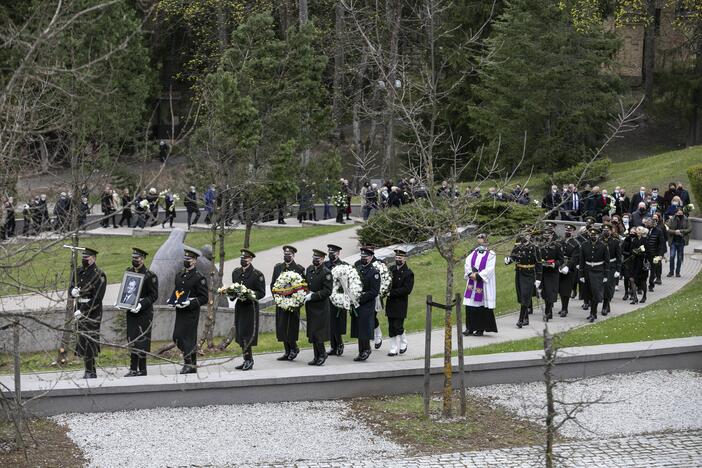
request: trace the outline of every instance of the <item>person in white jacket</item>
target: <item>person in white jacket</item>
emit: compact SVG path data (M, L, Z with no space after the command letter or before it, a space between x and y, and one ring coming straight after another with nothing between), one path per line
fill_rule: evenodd
M484 332L498 332L494 312L496 301L496 284L495 273L496 253L488 248L487 234L478 234L477 239L478 246L468 254L465 263L465 272L464 277L467 281L463 302L466 316L466 330L462 333L466 336L483 336Z

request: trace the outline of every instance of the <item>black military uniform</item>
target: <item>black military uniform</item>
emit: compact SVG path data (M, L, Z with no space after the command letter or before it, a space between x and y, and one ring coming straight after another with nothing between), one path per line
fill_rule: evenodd
M583 287L583 296L590 306L590 314L587 319L590 323L597 319L597 308L599 303L603 302L605 296L604 292L606 284L608 280L609 262L610 258L608 249L602 241L598 239L599 230L595 228L590 228L590 240L583 243L580 249L580 281Z
M76 308L75 316L76 320L76 331L78 335L76 347L76 355L83 358L85 367L84 378L96 378L95 358L100 353L100 330L102 314L102 305L107 283L106 276L102 270L96 266L95 260L97 253L94 249L86 248L82 253L82 266L77 268L75 277L71 278L69 294L75 298Z
M572 225L566 225L566 237L560 242L560 246L564 263L560 270L559 281L559 294L561 302L561 310L558 314L562 317L566 317L568 313L568 307L571 296L577 283L577 267L579 264L579 256L580 244L577 239L572 237L576 227Z
M133 248L132 257L132 266L126 271L143 274L144 277L137 307L126 312L127 318L127 337L130 348L130 370L124 377L141 376L147 375L146 362L146 353L150 352L153 315L153 304L158 300L158 278L153 272L147 269L144 263L145 257L149 254L138 248Z
M330 313L330 348L327 352L328 355L342 356L344 349L344 345L342 336L346 334L347 328L347 310L339 308L329 301ZM342 261L339 256L342 247L332 244L327 245L329 255L329 259L324 262L324 266L331 271L338 265L347 265L347 263Z
M264 275L250 264L251 260L256 257L254 253L246 249L241 249L241 256L242 266L245 262L246 266L238 267L232 273L232 282L241 284L254 291L256 300L237 300L234 313L235 342L242 348L244 360L242 364L234 368L241 370L251 370L254 363L251 347L257 345L259 321L259 305L258 300L264 297L266 292Z
M408 298L413 289L414 283L414 273L405 262L406 252L399 249L395 249L396 263L389 268L389 272L391 277L391 281L386 302L386 314L388 318L388 333L390 337L391 344L389 356L394 356L398 353L403 354L407 351L407 342L404 327L404 322L407 316L408 302ZM398 259L401 259L402 265L398 264Z
M595 222L595 218L591 216L587 216L584 220L587 224L585 226L576 238L581 247L585 242L589 241L589 232L590 228L594 226ZM579 299L583 301L581 308L584 310L588 310L590 307L589 301L584 297L583 292L583 287L581 282L576 281L576 286L578 293ZM578 278L583 274L580 271L580 266L579 262L577 266L578 272ZM588 194L586 201L590 199L590 195ZM575 297L574 295L570 297Z
M184 262L188 265L176 275L174 292L168 302L176 307L176 316L173 334L173 340L178 348L183 353L184 365L180 374L196 373L197 357L197 332L200 314L200 307L208 304L209 297L207 280L205 276L198 271L195 266L197 257L201 255L198 250L188 247L184 247Z
M640 235L630 236L630 241L622 248L630 253L629 257L626 259L627 269L627 275L629 283L629 294L632 300L629 304L645 303L647 298L646 281L650 268L650 262L647 260L645 251L646 239ZM642 291L643 295L640 301L638 298L638 291Z
M374 320L373 318L374 326L374 338L373 336L374 344L374 348L379 349L382 345L383 340L382 337L382 332L377 315L377 308L374 313ZM354 263L354 267L358 270L363 264L361 258ZM373 257L372 263L385 263L380 259ZM371 251L375 250L374 246L368 245L364 247Z
M558 298L560 282L560 275L559 271L563 264L565 263L563 253L559 244L552 237L548 231L546 235L547 242L545 246L541 248L540 254L542 269L541 296L545 302L545 321L553 318L553 308L554 304Z
M648 291L653 292L655 284L660 283L657 279L661 278L659 277L657 270L662 263L662 257L667 251L667 245L664 232L665 226L662 227L655 225L655 221L650 226L648 234L645 241L646 255L647 260L650 265L648 287ZM661 256L661 260L656 265L655 258Z
M607 277L607 281L604 286L605 288L605 293L602 311L602 315L606 316L611 310L610 304L615 294L616 277L620 276L622 256L621 245L620 241L617 236L611 235L612 226L606 223L602 226L604 227L602 240L608 250L609 258L609 267Z
M305 278L309 288L309 293L306 298L305 304L307 319L307 336L314 349L314 359L307 364L322 366L327 358L324 342L329 340L330 334L329 299L331 295L333 282L331 271L324 266L325 252L313 249L313 264L308 267L305 273Z
M515 262L515 282L517 297L520 307L520 315L517 324L518 328L529 324L528 315L529 308L532 302L532 296L535 292L536 288L535 282L541 280L542 268L539 249L529 241L528 237L524 236L520 236L509 257L506 257L506 265Z
M279 342L283 342L285 351L277 360L282 361L295 359L299 353L297 342L299 338L300 318L300 309L284 310L276 306L276 337ZM294 261L294 254L298 253L295 247L287 245L283 247L284 257L284 261L275 265L270 286L272 290L280 274L286 271L294 271L304 278L305 272L305 268Z
M374 336L374 319L376 311L376 300L380 293L380 274L376 268L372 265L373 261L374 251L366 247L361 249L361 257L369 263L362 263L357 267L362 284L362 292L359 298L359 306L354 308L351 319L351 338L358 338L359 355L353 361L364 361L371 355L370 341Z

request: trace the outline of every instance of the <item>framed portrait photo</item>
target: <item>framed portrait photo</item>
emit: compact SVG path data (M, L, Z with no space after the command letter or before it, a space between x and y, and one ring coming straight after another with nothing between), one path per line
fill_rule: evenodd
M134 309L138 303L145 276L144 274L126 271L128 272L125 272L121 283L117 302L115 306L118 308L127 309Z

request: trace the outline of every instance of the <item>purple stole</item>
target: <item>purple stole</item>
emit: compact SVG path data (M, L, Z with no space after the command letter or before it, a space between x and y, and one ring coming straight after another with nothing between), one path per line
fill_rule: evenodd
M465 298L471 298L476 302L483 302L484 292L484 281L478 276L478 280L469 279L466 290L464 294ZM478 267L476 267L476 260L479 252L476 249L473 253L471 260L471 268L480 271L484 270L489 254L489 250L486 250L486 254L482 258Z

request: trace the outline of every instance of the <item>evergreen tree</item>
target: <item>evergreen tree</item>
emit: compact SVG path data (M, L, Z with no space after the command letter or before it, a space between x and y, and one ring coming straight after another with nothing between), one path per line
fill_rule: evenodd
M607 69L619 45L614 36L597 26L581 32L574 28L567 15L554 0L512 0L495 24L493 33L488 40L489 63L481 70L480 82L473 87L474 101L469 108L471 123L493 152L500 143L500 161L507 167L514 166L521 158L525 131L527 136L525 158L522 171L535 167L548 172L571 165L580 160L596 145L606 130L621 84L620 80Z

